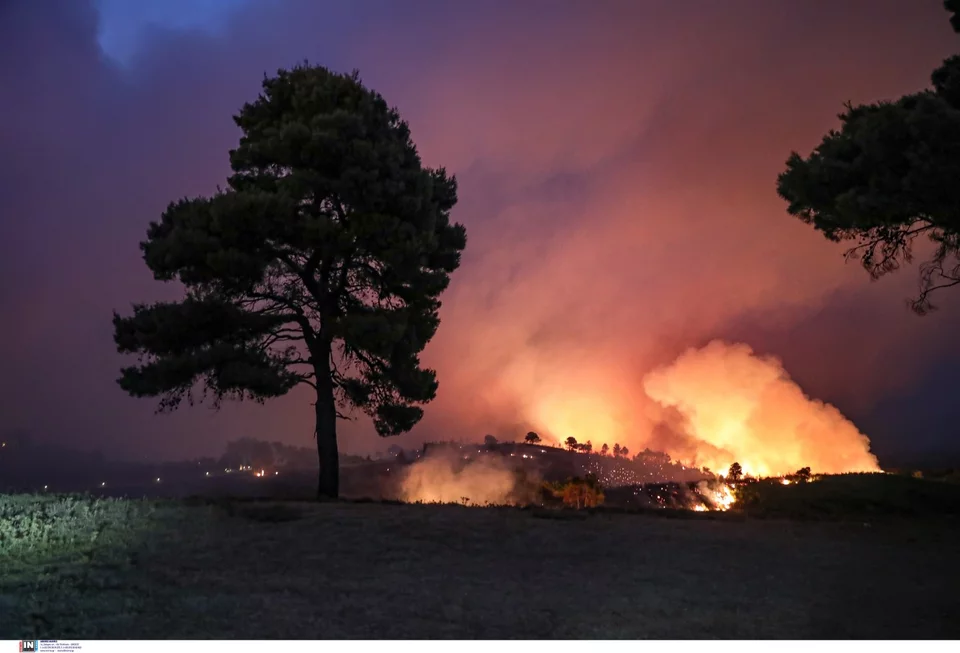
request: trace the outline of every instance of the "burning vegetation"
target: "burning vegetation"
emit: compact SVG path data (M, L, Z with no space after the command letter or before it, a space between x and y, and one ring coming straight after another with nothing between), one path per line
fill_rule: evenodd
M645 450L628 459L621 454L599 453L567 443L567 449L528 444L535 439L527 437L524 443L500 443L488 435L483 444L431 443L412 459L398 455L396 464L397 499L415 503L455 503L474 506L507 505L535 505L547 507L592 508L604 505L621 508L690 510L698 512L725 511L738 506L742 491L759 482L787 485L804 484L818 479L806 465L787 476L759 477L745 473L743 465L735 461L721 474L672 462L667 454Z
M398 499L413 503L456 503L473 506L510 505L538 505L547 507L590 508L606 504L629 508L667 508L703 511L728 510L735 502L734 481L705 475L702 471L687 468L689 481L631 482L643 477L644 460L639 454L634 460L619 460L597 454L580 454L570 451L509 443L501 444L469 445L439 443L427 446L422 456L408 464L398 463ZM635 467L632 475L625 472L631 466ZM596 473L606 469L606 475Z
M774 478L784 485L811 480L812 475L881 471L865 436L833 406L808 397L775 358L756 355L747 345L715 341L702 348L688 350L669 365L654 370L644 377L650 427L639 438L625 430L629 423L615 425L598 417L592 430L583 417L572 421L569 407L595 406L584 398L556 411L557 420L546 420L550 431L544 438L532 431L522 438L525 444L500 444L490 435L482 445L451 445L440 456L428 457L403 473L402 498L408 501L470 503L475 505L559 502L577 508L612 502L631 506L687 509L699 511L727 510L736 504L738 488L759 478ZM631 456L629 447L619 442L630 442L639 452ZM548 440L564 448L538 444ZM583 426L576 434L570 428ZM603 442L608 436L615 444Z
M876 457L871 453L869 439L834 406L808 396L774 357L756 354L748 345L714 341L701 348L688 349L667 365L650 368L638 386L621 371L600 361L589 363L581 375L564 375L563 383L534 383L534 376L505 373L503 382L485 396L494 407L498 397L514 396L521 407L514 423L534 425L537 432L512 432L513 438L582 454L588 468L571 475L596 474L604 487L700 479L700 472L724 474L737 461L743 475L756 477L783 476L808 465L815 473L828 474L880 471ZM635 461L639 452L645 465L623 464ZM554 371L547 365L542 374Z

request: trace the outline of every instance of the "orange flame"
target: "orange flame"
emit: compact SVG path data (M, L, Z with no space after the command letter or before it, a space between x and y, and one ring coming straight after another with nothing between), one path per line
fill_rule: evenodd
M802 467L810 467L814 473L879 472L878 460L869 451L869 439L835 407L809 397L789 376L778 359L756 355L748 345L714 341L702 348L688 350L671 364L651 371L642 380L646 396L629 396L615 378L584 372L575 384L536 389L529 405L530 419L558 443L571 436L582 442L590 438L597 449L602 442L626 444L635 453L646 447L665 452L675 460L724 474L733 462L739 462L745 475L779 476L793 473ZM647 406L647 421L636 418L638 404Z
M758 476L784 475L806 466L819 473L870 472L880 470L876 458L869 452L869 440L833 406L808 397L790 377L776 358L756 356L746 344L734 345L716 341L699 350L688 350L669 366L647 374L644 383L646 393L663 407L674 409L682 418L686 433L697 445L697 464L723 473L733 462L739 462L745 474Z

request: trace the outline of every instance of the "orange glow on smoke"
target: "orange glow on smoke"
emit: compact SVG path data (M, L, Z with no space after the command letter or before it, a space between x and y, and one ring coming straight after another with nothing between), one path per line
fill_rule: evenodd
M747 476L784 476L809 465L814 473L837 473L879 470L876 458L869 452L869 440L837 408L806 396L775 358L757 356L747 345L715 341L701 349L687 351L670 364L651 371L643 379L644 393L626 396L600 384L587 383L585 392L576 387L535 389L529 418L559 443L571 435L580 442L591 440L596 451L603 443L628 445L634 454L647 447L666 452L675 460L724 474L732 463L738 461ZM646 420L637 418L636 406L645 406Z
M408 502L441 503L460 503L477 506L510 504L516 481L513 473L500 457L482 457L467 464L462 464L452 455L425 459L405 469L401 485L401 500Z
M700 350L688 350L669 366L653 371L645 377L644 386L648 396L663 407L675 409L683 419L683 428L696 446L696 464L724 473L733 462L739 462L746 474L757 476L786 475L808 465L815 473L879 472L878 460L869 452L869 439L833 406L808 397L789 376L777 359L757 356L746 344L732 345L715 341Z
M532 422L544 425L559 446L569 437L573 437L580 442L592 441L597 443L598 450L601 442L614 442L623 429L613 416L615 405L608 399L596 394L587 394L571 397L567 397L562 394L544 396L535 403L532 413Z

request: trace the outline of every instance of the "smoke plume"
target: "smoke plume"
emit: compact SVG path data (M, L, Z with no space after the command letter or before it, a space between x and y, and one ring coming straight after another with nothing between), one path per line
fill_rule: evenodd
M471 505L506 505L520 502L523 476L518 474L500 455L482 456L476 459L465 460L451 453L427 458L409 466L401 483L400 499L407 502L442 503L465 503Z
M355 69L407 119L425 164L457 174L460 200L453 216L468 228L469 245L443 301L442 324L422 360L438 372L440 388L422 423L399 443L406 448L455 433L474 443L486 433L517 439L534 429L548 442L570 437L640 450L645 446L702 457L720 443L709 434L690 432L689 415L646 399L642 377L693 344L719 337L777 353L811 392L861 414L877 451L955 442L956 404L945 393L956 366L960 302L946 302L936 318L917 321L901 303L916 290L913 269L871 285L862 270L842 264L842 248L787 214L774 186L790 151L808 152L834 126L843 101L870 102L920 90L934 67L957 48L940 2L847 2L774 3L762 0L727 2L515 2L247 0L221 10L216 34L158 26L135 38L138 52L120 67L98 45L103 33L128 14L123 2L0 0L4 101L0 109L0 205L12 219L0 221L0 313L17 317L0 323L0 411L5 427L27 429L44 439L136 459L212 455L233 438L272 435L290 445L312 446L314 395L307 385L267 404L229 403L215 416L196 408L154 418L155 402L128 398L114 382L123 364L111 338L110 315L137 303L178 299L180 287L154 281L137 246L171 199L214 193L224 182L239 133L230 116L259 93L263 75L307 59L343 72ZM339 424L343 450L371 453L386 447L366 418ZM901 410L888 409L906 388Z
M763 476L789 474L806 465L820 474L879 470L877 459L870 453L869 440L833 406L811 398L794 382L776 358L757 356L748 345L714 341L700 349L689 349L670 364L650 372L643 380L644 390L662 412L660 421L652 436L665 452L722 473L735 461L740 463L745 473Z

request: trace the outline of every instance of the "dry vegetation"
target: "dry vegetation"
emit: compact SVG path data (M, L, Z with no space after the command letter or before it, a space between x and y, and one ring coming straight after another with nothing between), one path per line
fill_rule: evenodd
M5 527L0 575L0 638L430 638L861 637L958 637L956 538L960 530L951 519L862 522L797 522L737 517L676 520L637 515L568 511L578 519L538 519L541 513L516 509L368 503L136 502L16 497L0 502Z

